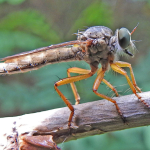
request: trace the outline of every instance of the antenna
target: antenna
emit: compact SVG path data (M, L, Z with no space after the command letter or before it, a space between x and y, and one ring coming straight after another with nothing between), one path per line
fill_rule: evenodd
M132 29L131 35L134 33L139 24L139 22L133 30Z

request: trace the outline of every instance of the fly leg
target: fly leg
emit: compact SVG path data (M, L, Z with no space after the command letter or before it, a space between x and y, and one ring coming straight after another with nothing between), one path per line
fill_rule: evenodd
M80 75L72 77L65 78L58 81L54 84L54 87L57 92L59 95L63 100L70 110L71 111L68 121L68 125L70 128L71 124L72 118L74 114L74 108L67 98L66 98L58 88L58 86L60 86L66 84L71 83L85 79L90 77L95 74L96 70L98 69L96 68L91 66L91 71L87 74Z
M101 80L115 93L118 98L119 95L117 91L114 86L113 86L105 79Z
M123 122L127 122L126 121L118 105L115 100L107 96L97 92L98 88L102 81L104 77L105 71L107 70L104 69L102 69L98 71L98 74L95 80L93 87L93 92L100 97L109 101L113 103L115 104L113 105L115 105L117 110L123 121Z
M119 95L117 91L114 86L110 84L107 80L103 78L102 81L115 93L118 98ZM100 74L98 73L102 71L102 68L100 68L97 73L98 74Z
M133 70L131 66L132 65L126 62L116 61L118 62L113 63L119 66L120 67L128 67L130 70L131 79L133 84L137 91L141 93L141 89L137 86L136 81L134 75Z
M90 73L92 71L84 69L75 67L71 67L73 68L69 68L67 71L68 78L69 77L71 77L70 73L86 74ZM77 89L74 82L73 82L71 83L70 83L74 96L76 101L75 105L79 104L80 102L80 97L77 91Z
M67 71L68 78L69 77L71 77L70 73L86 74L90 73L90 70L82 69L83 68L71 67L73 68L69 68ZM74 96L76 101L75 105L79 104L80 102L80 97L77 91L77 89L74 82L73 82L71 83L70 83ZM116 96L120 96L119 95L117 91L107 80L103 79L102 81L110 88L113 90L116 95Z
M141 98L142 97L138 95L135 88L135 85L133 85L125 70L124 70L121 68L115 63L111 63L110 65L111 67L114 71L119 73L125 76L130 87L133 92L137 97L140 101L148 107L150 106ZM134 77L133 75L132 79Z

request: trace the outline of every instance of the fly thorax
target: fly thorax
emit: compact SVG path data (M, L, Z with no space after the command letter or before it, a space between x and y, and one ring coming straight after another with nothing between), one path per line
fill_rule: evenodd
M93 40L91 45L87 47L86 54L84 57L84 60L91 65L95 66L93 67L98 67L99 63L101 64L103 68L108 69L108 66L110 59L109 59L111 55L112 60L114 57L114 51L111 50L111 46L109 44L109 39L105 37L102 38L98 38Z
M77 33L78 37L77 39L83 41L92 40L92 43L86 47L85 45L85 53L84 59L88 64L92 65L97 68L100 62L102 66L103 67L107 69L107 68L109 61L109 56L112 55L113 55L114 51L111 51L110 43L110 39L113 35L113 34L112 30L106 27L102 26L93 26L82 32L79 32Z

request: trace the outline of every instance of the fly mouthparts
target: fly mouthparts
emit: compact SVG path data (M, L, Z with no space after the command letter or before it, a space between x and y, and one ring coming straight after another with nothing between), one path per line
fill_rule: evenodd
M123 51L130 56L133 57L134 57L134 55L126 49Z

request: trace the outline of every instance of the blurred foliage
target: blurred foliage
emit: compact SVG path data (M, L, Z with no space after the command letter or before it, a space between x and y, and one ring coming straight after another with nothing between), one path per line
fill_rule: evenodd
M70 142L68 142L63 145L63 143L59 146L66 150L75 150L77 149L84 150L86 144L86 150L148 150L150 147L150 143L148 142L149 140L150 128L144 127L143 126L143 130L140 130L140 128L137 128L120 131L113 132L102 135L99 136L99 135L94 136L85 138L86 139L75 140L77 141L72 142L72 144L70 147Z
M19 115L26 113L41 111L66 106L53 88L53 84L61 78L65 78L67 76L66 69L72 67L77 66L86 69L90 69L89 65L82 61L80 62L73 62L50 65L42 68L36 71L29 72L24 74L18 74L9 76L5 75L0 77L0 89L1 93L0 104L0 117ZM64 35L63 30L63 24L62 26L62 30L57 31L50 17L47 19L44 14L36 9L26 8L11 12L1 18L0 23L0 57L3 57L24 51L26 51L45 46L61 42L62 41L61 36ZM110 133L99 136L95 136L60 144L59 146L63 149L68 150L84 149L89 150L94 149L121 150L146 150L150 149L149 139L150 135L150 127L144 127ZM77 32L78 29L85 29L85 26L101 25L111 27L109 28L114 28L116 22L119 22L118 17L116 21L112 10L108 4L108 1L103 2L97 0L84 8L77 19L73 23L68 32L65 36ZM150 82L149 77L150 72L149 68L150 60L150 53L147 53L138 59L136 66L133 68L138 85L145 91L150 90L149 83ZM81 97L81 103L101 99L92 92L92 87L96 74L89 79L77 82L77 88ZM132 93L127 83L125 77L116 74L110 70L110 71L106 73L105 77L109 82L116 87L120 95L124 95ZM70 85L65 85L59 88L69 100L74 104L74 97L71 90ZM0 0L1 6L6 5L6 2L11 4L19 4L16 6L22 8L24 3L23 0ZM113 92L103 84L97 89L102 93L109 96L114 96ZM150 13L148 8L146 14ZM128 73L129 75L129 69L127 69ZM144 73L144 79L142 76ZM147 48L149 51L150 47Z
M37 11L35 10L31 10L29 9L25 11L14 12L10 14L6 17L1 20L0 23L0 30L14 31L18 31L19 30L26 33L27 32L31 34L33 34L37 36L40 36L42 39L49 40L52 42L55 42L60 39L59 38L56 33L56 31L52 30L50 24L49 25L46 21L46 18L41 14Z
M0 53L5 55L1 55L1 57L2 57L12 53L13 54L21 51L20 50L20 49L29 50L34 49L37 47L39 47L57 42L59 42L59 37L58 37L56 32L51 29L50 24L46 23L44 16L39 13L39 12L32 10L29 10L25 11L21 11L12 13L2 19L1 18L0 25ZM13 52L12 49L15 49ZM5 52L4 50L5 48ZM17 50L18 48L18 52Z
M1 57L16 53L18 53L22 51L29 50L52 44L52 43L59 42L60 40L55 31L51 29L50 24L48 24L45 20L44 16L33 10L29 10L25 11L21 11L12 13L5 17L0 21L0 49ZM4 83L0 88L2 88L1 91L4 91L4 94L1 98L1 105L2 107L1 111L4 110L6 111L6 114L10 114L10 112L19 112L23 113L29 110L29 113L32 108L32 107L35 103L38 105L34 107L36 108L43 104L36 103L39 100L41 103L40 98L41 98L38 94L38 98L32 98L36 101L30 101L28 104L28 99L35 96L37 91L33 91L37 88L32 87L31 89L27 88L30 86L33 86L35 73L34 73L30 76L26 78L28 79L22 79L21 75L16 76L12 81L11 78L8 85L4 84L10 79L6 78L3 75L1 79ZM7 94L9 90L9 94L10 93L7 99L9 99L9 96L12 101L7 100L6 102L5 97ZM5 107L10 107L9 111L5 109L7 108ZM23 108L22 109L19 105L22 104ZM17 76L21 79L18 80ZM16 105L17 103L18 105L18 109ZM24 93L29 93L28 95ZM24 95L23 98L22 97L21 99L22 95ZM3 112L0 113L3 114ZM6 82L4 81L7 80ZM17 92L18 94L15 93Z
M18 5L25 1L26 0L0 0L0 4L6 2L13 5Z
M104 2L102 3L101 1L97 1L95 2L94 2L88 7L84 10L83 11L72 27L72 30L70 31L74 32L74 30L84 28L82 27L87 28L87 26L88 24L88 27L93 26L101 25L105 26L109 26L111 29L111 27L113 24L113 20L112 13L114 13L110 10L108 5L106 5L108 4Z

